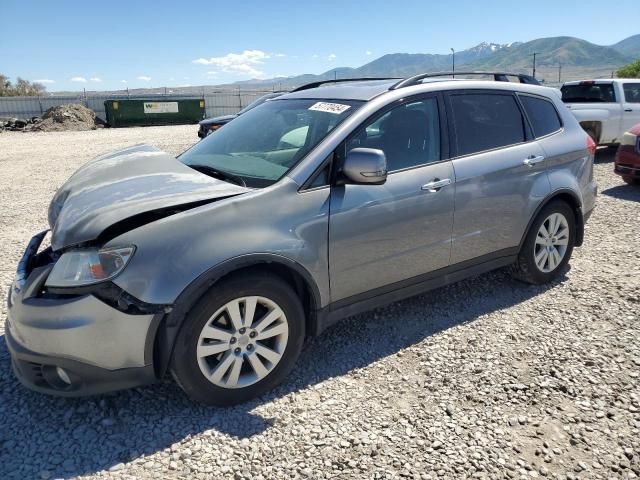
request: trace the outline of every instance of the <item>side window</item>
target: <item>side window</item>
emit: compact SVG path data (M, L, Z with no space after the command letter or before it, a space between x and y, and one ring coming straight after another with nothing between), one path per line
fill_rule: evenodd
M394 171L430 163L441 160L440 145L440 130L438 104L436 98L428 98L419 100L410 101L382 114L356 131L348 141L346 151L359 147L373 148L383 150L387 159L388 171Z
M541 98L524 95L518 95L521 101L528 117L536 137L544 136L557 131L561 129L562 125L554 105L550 102Z
M625 101L629 103L640 103L640 83L624 83L623 86Z
M320 171L316 173L312 180L308 184L307 189L311 189L330 185L329 184L330 168L331 163L329 163Z
M457 142L458 155L465 155L492 149L524 142L525 138L524 124L522 115L515 99L511 94L497 94L472 93L468 94L452 94L450 99Z

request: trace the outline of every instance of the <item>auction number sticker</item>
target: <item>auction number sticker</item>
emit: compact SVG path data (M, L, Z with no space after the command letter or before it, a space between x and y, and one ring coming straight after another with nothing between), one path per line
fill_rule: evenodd
M144 102L144 113L154 114L159 113L178 113L178 102Z
M307 109L309 110L318 111L336 114L340 114L349 109L351 105L347 105L335 103L322 102L318 102Z

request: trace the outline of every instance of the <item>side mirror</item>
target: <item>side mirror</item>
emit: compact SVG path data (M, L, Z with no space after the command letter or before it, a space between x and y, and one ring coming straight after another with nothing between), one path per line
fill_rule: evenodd
M361 184L380 185L386 183L387 173L387 165L385 153L381 150L368 148L355 148L348 152L342 170L343 175L351 182L355 184Z

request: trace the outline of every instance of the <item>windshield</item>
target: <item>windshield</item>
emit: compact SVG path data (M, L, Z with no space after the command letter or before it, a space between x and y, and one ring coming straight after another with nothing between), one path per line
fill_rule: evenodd
M339 124L356 110L364 102L348 100L331 101L327 100L275 99L259 106L238 117L221 129L210 135L180 156L179 161L201 172L253 188L263 188L271 185L288 173L298 162Z
M568 103L589 103L593 102L600 103L608 103L615 102L615 96L612 84L600 84L584 83L586 84L570 85L565 85L561 87L562 97L562 101Z

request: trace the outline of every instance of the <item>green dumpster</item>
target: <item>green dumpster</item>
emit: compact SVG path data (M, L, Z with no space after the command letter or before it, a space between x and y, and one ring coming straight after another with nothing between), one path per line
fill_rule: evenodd
M196 123L205 117L205 103L203 99L168 99L164 98L160 100L154 99L141 100L137 99L109 99L104 102L105 106L107 123L112 127L183 124L189 124Z

